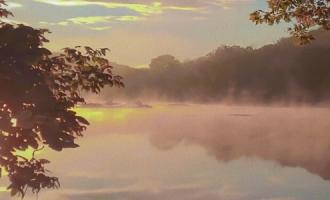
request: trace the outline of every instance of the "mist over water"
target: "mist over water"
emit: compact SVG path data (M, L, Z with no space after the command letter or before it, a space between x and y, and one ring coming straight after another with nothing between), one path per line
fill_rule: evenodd
M65 155L51 152L43 152L52 159L51 171L62 178L62 190L42 193L40 197L50 197L46 199L81 200L135 199L180 200L213 200L217 199L234 200L308 200L312 199L327 200L330 194L330 157L328 156L330 147L329 125L330 109L313 107L282 107L175 104L162 104L149 109L133 108L78 108L78 112L89 119L92 124L85 136L80 142L81 146L78 150L65 150Z
M220 161L229 161L238 159L242 157L253 157L266 160L273 160L284 166L297 167L301 167L326 179L330 179L329 167L330 159L327 161L327 155L330 148L329 134L330 130L330 109L326 108L300 107L278 107L244 106L199 105L185 106L167 106L155 108L157 110L139 111L130 110L120 112L127 112L125 118L125 122L109 124L109 131L120 134L143 134L148 136L151 144L161 150L170 150L182 145L198 145L205 149L207 153L214 157Z

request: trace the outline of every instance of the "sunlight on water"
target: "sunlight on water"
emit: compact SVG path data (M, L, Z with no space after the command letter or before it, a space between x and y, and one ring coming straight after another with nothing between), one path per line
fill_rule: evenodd
M132 108L116 108L112 109L96 108L75 108L74 111L78 113L77 114L82 116L88 120L88 121L95 122L113 121L118 122L122 122L126 120L130 117L137 115L143 115L145 112L145 110L141 110Z
M0 187L0 192L8 192L7 187Z
M3 177L8 176L8 171L3 167L1 167L1 176Z
M34 153L34 149L30 147L27 150L23 151L18 151L18 150L13 154L21 157L22 157L28 160L31 160L33 157L33 152L34 154L36 156L42 154L43 150L39 151L37 151ZM4 168L2 166L1 171L2 178L3 177L8 176L8 171ZM2 193L5 187L0 187L0 193L2 190Z
M75 108L74 111L78 113L77 114L82 116L88 120L99 121L104 121L106 117L105 113L101 110L100 109L84 108Z
M14 153L15 155L23 157L27 159L27 160L31 160L33 158L33 154L35 150L31 147L28 148L28 149L24 151L20 151L18 150ZM36 151L35 154L36 155L40 154L41 153L40 151Z

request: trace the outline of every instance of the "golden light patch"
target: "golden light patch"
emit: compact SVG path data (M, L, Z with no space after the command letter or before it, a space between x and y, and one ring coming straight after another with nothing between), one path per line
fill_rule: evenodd
M30 147L26 150L24 151L18 151L20 150L15 151L14 155L23 157L29 160L30 160L34 157L33 156L34 149ZM41 152L37 152L35 153L39 153Z
M79 115L87 119L88 121L93 122L101 122L108 121L123 122L129 119L130 117L138 115L142 115L146 113L146 109L128 108L75 108L74 111Z
M116 19L116 20L121 21L135 21L144 20L145 18L144 17L136 16L121 16L117 18Z
M128 116L134 112L134 110L132 109L116 109L118 110L113 110L116 112L109 113L109 117L114 120L119 121L123 121L128 118Z
M0 187L0 193L7 192L8 192L7 187L1 186Z
M110 21L116 17L113 16L91 16L87 17L81 17L71 18L66 21L69 21L75 24L90 24L101 23L105 23Z
M111 26L103 26L99 27L88 27L89 29L97 31L101 31L108 30L112 28Z
M98 109L86 108L75 108L74 111L78 113L77 114L85 118L89 121L97 121L101 122L105 120L105 113Z
M0 168L1 170L1 177L8 176L8 172L9 171L5 170L6 169L2 167Z
M74 110L78 113L77 114L82 116L88 120L89 121L103 122L104 121L121 121L125 120L128 116L129 114L133 112L133 109L100 109L82 108L78 108Z
M16 150L14 153L14 155L25 158L25 159L30 160L33 158L33 153L34 155L34 156L39 155L44 151L42 150L36 151L31 147L30 146L27 150L23 151ZM2 177L7 176L8 176L8 172L5 168L1 167L1 175ZM0 193L1 191L1 186L0 188Z
M33 156L34 149L30 147L31 148L29 148L25 151L16 151L15 150L14 155L25 158L29 160L30 160L34 157ZM8 176L8 171L4 168L2 166L1 171L1 175L2 177L7 176ZM0 191L1 193L1 188Z

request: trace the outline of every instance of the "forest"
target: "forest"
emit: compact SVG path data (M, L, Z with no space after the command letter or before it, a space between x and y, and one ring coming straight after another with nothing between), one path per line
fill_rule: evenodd
M151 60L150 67L138 69L114 63L116 73L120 74L125 78L126 90L114 89L103 91L104 98L115 100L121 99L140 100L151 100L203 102L219 102L223 101L271 103L275 102L286 103L322 103L329 100L330 78L329 58L330 48L330 33L322 30L317 30L312 32L316 39L309 45L300 45L294 42L292 38L283 38L275 43L256 48L236 46L222 46L206 55L189 61L180 61L171 55L163 55Z

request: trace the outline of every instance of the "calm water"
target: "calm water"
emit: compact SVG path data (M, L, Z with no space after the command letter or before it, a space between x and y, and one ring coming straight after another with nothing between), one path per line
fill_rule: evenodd
M49 156L53 162L49 167L53 173L61 178L62 187L60 190L43 192L39 195L39 199L56 200L200 200L329 200L330 193L330 110L325 108L291 107L258 107L207 105L160 105L150 109L108 108L81 108L77 111L88 118L92 124L85 137L79 140L80 148L59 153L45 151L38 156ZM7 193L0 193L0 199L9 199Z

